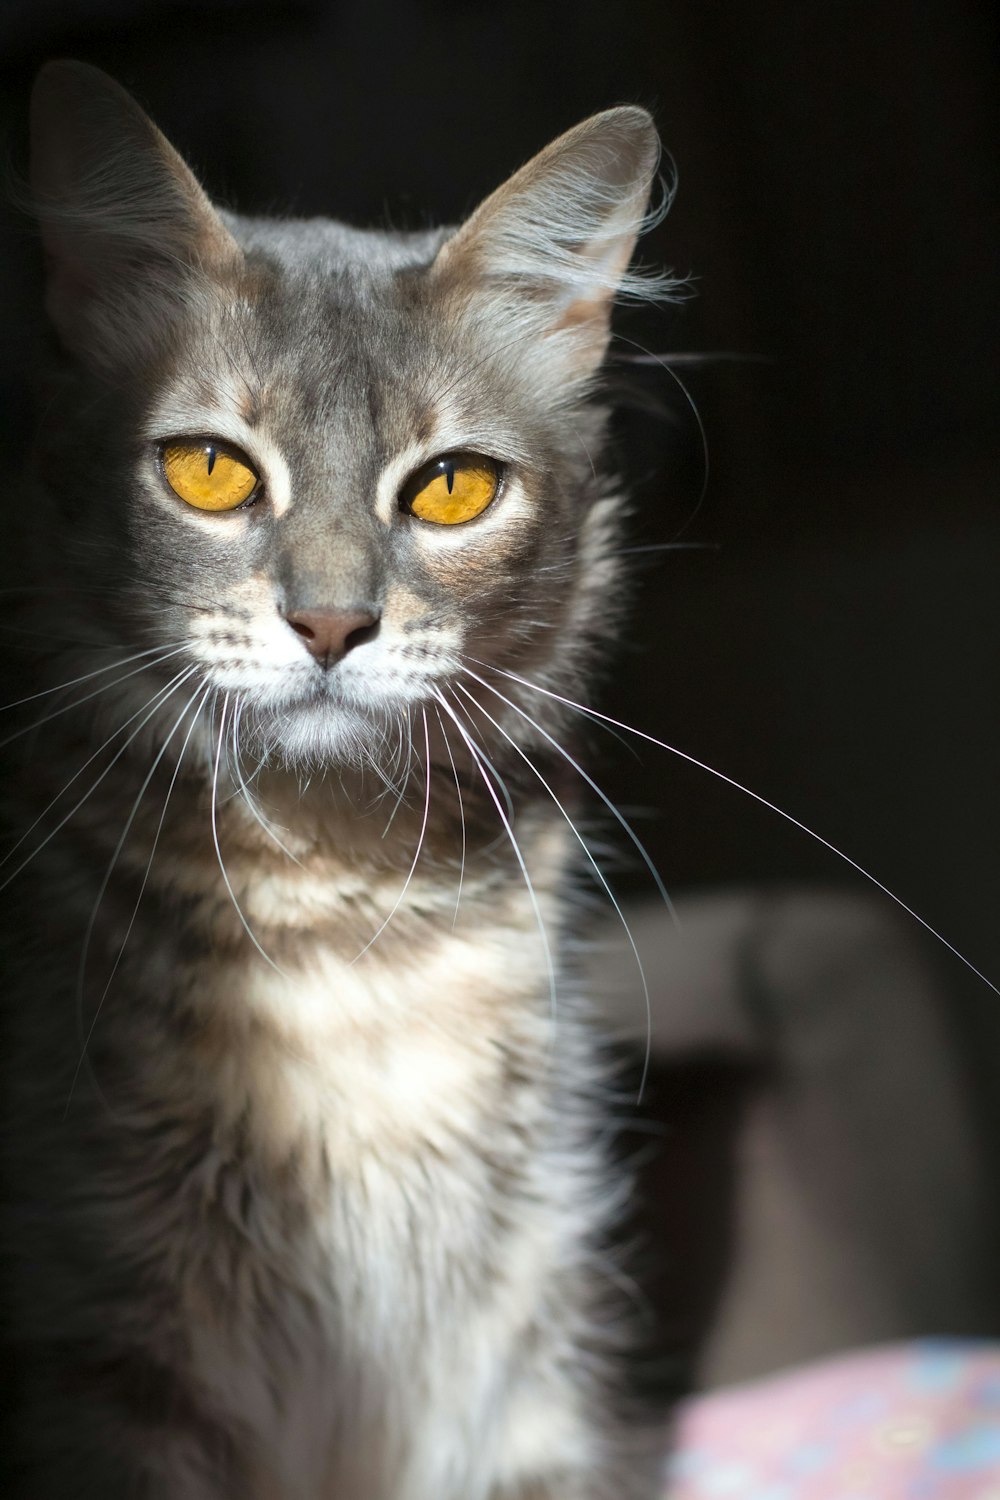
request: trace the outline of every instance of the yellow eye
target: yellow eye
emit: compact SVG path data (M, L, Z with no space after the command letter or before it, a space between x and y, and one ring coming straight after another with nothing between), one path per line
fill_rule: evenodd
M259 484L259 477L244 459L221 444L209 439L168 443L163 447L161 457L164 476L173 491L190 506L207 511L225 511L237 507L250 497Z
M451 525L469 521L482 513L496 496L500 481L500 466L492 459L476 454L460 453L445 456L424 467L405 486L399 499L402 508L422 520L440 524Z

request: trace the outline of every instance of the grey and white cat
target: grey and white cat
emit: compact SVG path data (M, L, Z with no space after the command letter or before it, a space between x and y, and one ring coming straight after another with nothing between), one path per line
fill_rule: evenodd
M574 844L565 710L540 688L578 699L619 613L615 487L599 464L607 417L596 391L615 293L664 291L627 270L658 158L650 117L628 106L594 116L547 147L453 232L361 232L334 222L249 219L214 209L189 170L127 94L92 67L58 62L43 69L33 96L31 188L44 242L53 346L42 384L35 461L12 507L7 549L37 675L8 749L14 841L3 870L9 1077L7 1241L19 1390L17 1494L40 1500L648 1500L659 1492L659 1444L623 1399L628 1334L605 1241L623 1199L602 1143L602 1070L582 1000L558 953Z

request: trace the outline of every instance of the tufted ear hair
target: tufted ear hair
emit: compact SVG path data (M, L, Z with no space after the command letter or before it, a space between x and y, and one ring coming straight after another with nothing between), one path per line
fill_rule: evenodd
M99 69L79 62L62 60L47 63L38 74L32 95L30 178L32 206L40 225L47 266L46 309L64 345L84 358L105 364L139 352L179 300L189 292L198 270L239 264L242 254L190 169L126 91Z
M500 304L542 335L558 335L561 352L575 376L589 376L601 362L609 340L611 307L618 293L652 299L668 295L678 283L627 270L639 234L648 225L647 207L659 157L659 144L651 117L641 107L621 106L593 116L556 139L485 200L444 245L435 260L434 274L471 298Z

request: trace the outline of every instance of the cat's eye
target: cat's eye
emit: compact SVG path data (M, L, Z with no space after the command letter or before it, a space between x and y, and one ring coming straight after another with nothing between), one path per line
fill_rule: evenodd
M500 486L501 467L493 459L474 453L455 453L445 455L422 468L405 485L400 495L400 508L421 520L446 525L459 524L473 519L482 513L495 498Z
M161 450L162 471L167 483L177 496L191 506L204 511L228 511L242 505L252 497L260 482L260 478L247 459L239 451L212 439L192 439L165 443Z

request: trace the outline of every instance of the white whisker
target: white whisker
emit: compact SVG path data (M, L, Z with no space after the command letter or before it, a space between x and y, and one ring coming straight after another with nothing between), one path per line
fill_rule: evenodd
M78 970L76 1001L77 1029L81 1052L69 1089L64 1114L68 1112L81 1069L87 1056L90 1042L100 1014L128 942L148 879L170 799L185 752L198 717L196 712L185 736L167 791L144 874L130 920L85 1036L83 1032L83 1010L87 961L98 914L112 875L142 801L176 732L200 695L204 701L211 689L200 685L185 705L159 750L140 788L105 872L85 933ZM197 670L192 666L187 675ZM179 680L174 690L182 685Z
M631 930L620 904L589 846L562 802L546 779L524 750L493 716L473 697L463 685L459 684L459 689L509 743L537 778L563 817L580 846L619 919L635 959L643 993L645 1010L645 1047L643 1067L638 1091L637 1104L642 1104L650 1062L652 1039L652 1024L651 1001L645 970Z
M392 722L397 731L396 740L391 756L387 755L388 766L384 768L380 761L379 752L387 752L390 742L387 725L380 726L380 743L375 752L366 753L363 762L364 767L370 768L382 784L382 789L377 795L372 805L377 807L389 794L401 799L402 792L393 777L400 760L402 751L401 716L397 713Z
M39 690L20 699L0 705L0 712L5 712L54 693L61 692L138 660L159 654L168 648L161 645L135 653L122 659L112 662L59 684ZM183 649L185 641L171 644Z
M145 715L137 727L116 752L112 759L83 795L36 847L0 884L0 891L4 890L30 863L86 802L180 683L187 679L196 669L192 665L173 679L105 741L34 821L0 863L4 864L65 793L68 788L90 764L106 750L114 738L141 714Z
M412 728L409 705L405 709L405 715L407 743L406 764L401 777L397 798L381 836L384 841L389 831L405 795L409 781L413 755ZM400 751L402 744L402 738L400 744Z
M681 926L673 903L652 858L625 817L596 782L567 750L530 715L516 703L470 669L466 667L464 671L513 710L544 738L573 768L594 792L623 829L642 859L676 927Z
M441 717L440 708L436 705L435 710L454 778L459 805L461 826L461 858L457 893L452 926L453 932L457 925L458 915L462 896L467 848L467 836L464 803L460 780L445 726Z
M694 418L698 431L702 450L703 464L702 484L694 507L676 534L678 538L688 529L700 511L708 491L710 472L708 440L705 426L693 397L684 382L670 363L663 358L652 353L635 340L616 331L613 337L622 342L629 343L641 351L642 355L665 371L674 382L682 394Z
M508 818L495 789L487 773L485 759L458 717L443 695L436 694L438 701L455 725L480 773L484 784L496 808L516 859L530 900L543 951L549 981L551 1013L554 1021L557 1011L557 987L555 969L544 921L534 887L512 825L512 818ZM509 794L504 787L505 798L512 807ZM499 774L490 766L495 776Z
M262 958L282 977L287 977L284 972L264 950L250 926L239 904L223 859L219 839L217 815L217 800L220 764L224 739L226 714L229 706L230 696L228 692L224 696L217 746L215 750L212 777L210 804L210 817L212 837L217 859L221 873L233 906L245 931Z
M425 797L422 822L415 852L403 885L392 908L377 930L351 962L353 966L373 945L386 929L402 903L410 884L418 862L425 838L429 815L431 788L431 763L429 733L426 714L426 710L422 708L426 755Z
M93 691L57 709L31 724L0 740L0 748L4 748L18 739L37 730L45 724L102 694L108 692L115 687L153 666L158 666L177 655L187 648L183 645L175 649L168 651L153 661L147 661L110 683L105 683Z
M501 675L600 722L608 723L666 751L728 785L781 818L831 852L880 891L926 931L993 992L1000 997L1000 987L991 980L941 933L873 874L830 841L776 804L731 777L684 751L643 731L502 669L493 667ZM490 666L478 661L477 665Z
M487 752L481 741L475 739L475 726L468 722L463 737L472 736L477 754L491 773L504 799L508 816L513 823L515 815L513 801L504 779ZM439 693L435 692L435 698L448 711L447 706ZM449 712L449 716L454 719L454 715Z
M287 858L300 867L302 863L286 846L278 836L269 820L264 815L242 772L242 758L239 743L239 724L242 707L241 699L237 693L235 700L231 728L232 757L231 762L237 785L237 789L249 811L264 832Z

